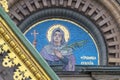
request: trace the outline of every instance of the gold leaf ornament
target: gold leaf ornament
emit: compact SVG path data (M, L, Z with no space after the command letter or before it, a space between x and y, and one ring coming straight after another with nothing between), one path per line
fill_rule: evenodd
M9 12L8 8L8 4L7 0L0 0L0 3L6 12Z
M19 62L17 61L19 61L15 54L11 52L10 54L9 52L8 56L5 56L4 60L3 58L3 63L2 63L4 67L15 67L13 66L18 65Z
M29 71L23 66L19 66L18 70L17 68L16 71L15 70L14 74L13 78L14 76L14 80L25 80L26 78L30 78L29 73Z

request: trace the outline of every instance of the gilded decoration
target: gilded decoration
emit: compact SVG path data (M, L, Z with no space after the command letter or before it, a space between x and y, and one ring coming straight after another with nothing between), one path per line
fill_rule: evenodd
M27 79L34 80L51 80L49 76L48 76L40 65L36 62L25 48L17 38L15 35L10 29L4 20L0 17L0 54L6 54L6 55L3 59L2 65L5 67L11 68L15 66L18 66L16 70L15 69L14 74L13 76L14 80L23 80Z
M8 8L8 4L7 0L0 0L0 3L6 12L9 12Z

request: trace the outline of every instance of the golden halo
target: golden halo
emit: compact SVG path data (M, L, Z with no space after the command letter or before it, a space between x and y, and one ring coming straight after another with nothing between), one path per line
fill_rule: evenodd
M54 29L59 28L64 32L64 37L66 42L68 42L69 38L69 33L67 29L65 28L66 27L60 24L56 24L52 26L48 29L47 36L47 38L50 43L51 39L51 36Z

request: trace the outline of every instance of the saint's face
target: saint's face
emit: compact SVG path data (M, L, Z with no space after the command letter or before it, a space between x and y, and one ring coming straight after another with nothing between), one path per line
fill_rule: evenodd
M60 45L61 45L62 36L60 32L58 31L57 30L53 36L54 44L59 46Z

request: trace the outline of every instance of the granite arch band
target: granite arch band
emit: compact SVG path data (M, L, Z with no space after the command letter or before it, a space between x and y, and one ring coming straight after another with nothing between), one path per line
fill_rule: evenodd
M82 25L82 27L86 29L93 37L96 42L96 43L98 47L100 55L99 53L100 66L101 65L107 65L108 60L107 55L107 48L103 35L100 30L94 22L91 21L93 20L88 19L83 13L79 13L69 9L57 8L47 8L49 9L44 9L32 14L28 17L25 19L18 25L21 30L21 31L25 32L28 28L39 21L42 21L48 19L54 18L63 19L70 20L78 24Z

